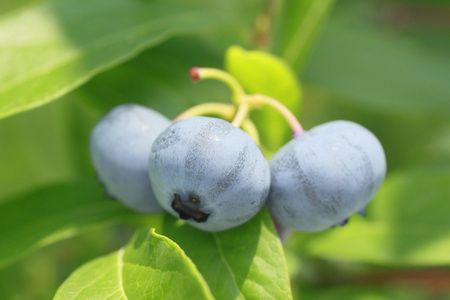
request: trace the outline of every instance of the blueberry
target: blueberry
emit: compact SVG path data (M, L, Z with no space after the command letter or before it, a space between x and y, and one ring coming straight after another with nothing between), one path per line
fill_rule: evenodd
M301 231L319 231L339 224L343 225L351 214L364 211L365 207L375 194L383 182L386 171L386 163L384 151L378 139L367 129L355 123L347 121L333 121L316 127L309 131L304 133L290 141L277 152L270 161L271 179L271 188L267 204L269 210L274 218L284 226Z
M90 149L91 159L100 181L104 184L106 189L105 194L117 199L130 208L143 213L155 213L163 211L153 193L148 175L148 159L153 141L162 131L170 125L170 121L160 114L148 108L134 104L124 104L116 107L107 113L95 126L91 133L90 140Z
M205 117L192 117L175 122L158 136L152 147L149 163L149 174L156 197L163 208L175 216L198 228L208 231L221 231L237 226L251 219L263 206L270 188L270 171L267 161L254 141L243 131L233 126L228 122L220 119Z

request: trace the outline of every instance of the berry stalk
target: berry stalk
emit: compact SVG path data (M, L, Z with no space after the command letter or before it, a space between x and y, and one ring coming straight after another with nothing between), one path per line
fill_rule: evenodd
M215 103L205 103L190 108L179 115L172 121L174 122L183 119L196 116L212 114L218 115L227 120L231 120L236 113L236 109L233 104Z
M235 116L231 123L234 126L238 128L241 127L241 126L245 119L247 119L249 113L251 108L249 104L245 101L241 101ZM241 100L244 99L246 98L242 98Z
M247 118L251 110L262 105L263 104L271 106L280 112L286 120L291 128L293 133L293 138L304 132L302 127L296 118L289 109L280 102L266 95L258 94L247 95L243 88L233 76L226 72L218 69L194 67L190 69L190 76L194 82L204 79L215 79L223 82L228 85L231 90L233 102L239 106L232 121L232 125L239 128ZM202 114L196 112L197 115ZM180 115L179 117L176 119L180 119Z
M210 115L217 115L226 120L231 121L236 114L236 109L235 105L231 104L217 103L205 103L193 107L185 111L176 117L173 122L183 119L196 116ZM258 131L255 125L250 119L246 118L242 123L241 127L244 131L248 133L251 138L255 141L257 145L260 145L260 140Z
M293 138L303 133L304 129L290 110L280 102L268 96L260 94L252 94L254 95L249 95L245 97L245 102L254 107L259 106L263 104L269 105L277 110L281 113L288 123L293 133Z
M230 89L232 93L232 98L234 103L239 104L240 100L245 94L245 92L243 88L235 78L228 73L224 71L218 69L210 68L204 68L192 67L189 72L191 79L195 82L205 79L215 79L224 82Z

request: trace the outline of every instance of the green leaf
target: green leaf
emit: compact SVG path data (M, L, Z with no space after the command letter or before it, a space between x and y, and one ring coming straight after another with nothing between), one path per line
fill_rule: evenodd
M178 245L169 239L154 232L154 229L138 231L127 246L118 251L85 264L75 271L62 285L58 290L54 299L169 299L183 299L187 297L191 299L214 299L204 279L192 262Z
M304 65L318 36L322 29L323 25L334 5L335 0L321 0L323 1L305 0L301 1L295 0L285 0L283 4L282 12L276 20L277 22L275 38L274 52L283 58L296 69L301 69Z
M441 47L437 45L435 51L431 45L424 45L405 36L393 34L380 28L373 28L361 22L348 24L336 17L330 19L322 36L318 43L302 78L305 85L309 85L329 94L340 101L346 101L361 108L396 114L420 116L424 114L446 116L450 115L450 86L447 81L450 76L450 62L447 55L437 49Z
M72 144L73 137L70 133L68 124L76 113L68 101L61 101L49 106L5 119L0 120L0 171L0 201L27 189L52 182L72 179L76 171L76 166L73 162L73 156L67 155L75 149L70 146L79 144Z
M192 106L206 102L229 102L230 96L229 91L222 83L212 81L193 83L189 75L189 69L196 66L220 67L222 59L210 46L199 39L190 37L191 38L174 38L152 49L146 51L137 57L113 69L98 75L80 89L80 93L84 95L91 106L95 106L97 110L103 113L117 105L130 102L143 104L162 113L168 117L173 118Z
M291 241L293 246L303 253L313 256L334 259L356 261L386 265L427 266L450 265L450 259L450 202L450 167L438 169L429 169L400 172L389 176L374 200L368 205L367 220L355 215L346 226L327 230L319 233L305 234L297 234Z
M291 299L290 283L282 246L270 216L264 208L258 215L248 222L236 228L221 232L207 232L198 230L167 214L161 232L176 242L192 260L203 275L216 299Z
M251 94L256 93L267 95L279 101L289 108L294 114L298 114L300 106L301 94L301 90L296 78L295 74L289 66L282 60L268 53L257 51L247 51L237 46L232 46L227 51L226 56L225 69L238 80L247 92ZM292 137L292 132L284 119L279 112L270 107L264 107L261 112L254 112L252 115L258 128L261 132L262 142L270 151L275 151Z
M0 70L0 118L45 104L57 98L85 82L98 73L133 57L146 48L156 45L172 35L197 30L216 23L219 18L212 11L194 6L152 1L106 0L82 1L72 0L38 2L21 10L15 11L0 18L0 40L2 40L0 62L2 66Z
M40 248L60 240L74 236L82 230L97 225L105 224L126 218L143 216L131 211L118 202L104 197L100 184L95 182L78 182L57 185L39 189L19 197L0 203L0 267L3 267L33 250Z
M2 0L0 3L0 15L6 14L11 12L11 11L19 9L26 5L29 5L31 2L36 1L43 1L41 0Z
M130 227L128 221L125 226L121 224L110 226L98 226L94 228L90 228L71 238L46 247L37 251L33 252L10 265L4 268L0 269L0 299L32 299L41 300L53 298L57 289L70 274L82 264L98 257L117 250L129 241L134 231Z

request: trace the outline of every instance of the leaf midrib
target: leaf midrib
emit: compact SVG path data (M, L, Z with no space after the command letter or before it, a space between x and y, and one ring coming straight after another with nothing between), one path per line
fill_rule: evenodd
M246 299L245 298L240 289L238 285L232 269L228 263L223 252L221 243L219 238L216 233L212 233L212 237L213 236L216 243L220 259L228 272L236 289L239 293L239 295L242 299Z
M123 258L125 249L123 248L121 248L118 253L118 260L117 258L118 266L118 272L119 288L123 296L126 300L128 300L128 298L126 295L123 284Z

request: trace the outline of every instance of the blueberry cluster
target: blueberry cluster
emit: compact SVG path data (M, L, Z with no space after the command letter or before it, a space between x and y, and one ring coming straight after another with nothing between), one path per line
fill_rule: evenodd
M108 194L132 209L145 213L156 213L164 210L198 228L207 231L221 231L235 227L248 221L266 204L273 218L281 225L300 231L319 231L345 222L352 213L362 213L383 182L386 171L386 163L383 148L378 140L370 131L355 123L347 121L333 121L304 132L300 126L284 108L279 111L286 116L295 134L293 139L275 153L269 164L258 146L258 138L250 135L239 128L247 119L249 108L264 103L279 108L281 104L265 96L240 95L237 111L231 123L219 118L206 117L197 115L217 112L212 106L195 108L172 122L160 114L148 108L133 104L121 105L108 112L96 125L91 134L90 149L93 165ZM201 77L196 70L195 77Z

